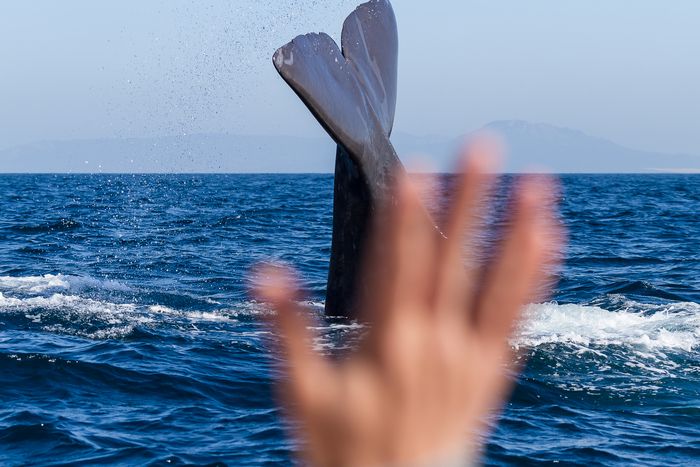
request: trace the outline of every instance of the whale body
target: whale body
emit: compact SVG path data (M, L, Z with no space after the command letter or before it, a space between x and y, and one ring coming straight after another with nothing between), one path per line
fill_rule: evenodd
M337 145L335 166L332 241L325 308L326 316L358 317L356 298L364 287L359 272L373 212L380 202L391 202L393 178L404 169L389 139L395 116L398 60L398 39L396 21L391 4L386 0L372 0L359 6L344 22L340 47L325 33L300 35L277 50L273 56L273 63L279 73L304 103Z

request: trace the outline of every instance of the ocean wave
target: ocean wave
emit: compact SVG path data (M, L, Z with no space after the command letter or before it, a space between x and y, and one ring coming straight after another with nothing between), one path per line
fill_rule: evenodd
M94 281L48 275L28 278L0 278L0 293L0 323L16 328L35 329L54 334L67 334L95 340L122 339L131 335L138 329L169 333L174 332L185 333L197 331L199 325L233 324L255 320L255 316L268 311L253 303L242 303L211 310L178 309L160 304L136 303L119 303L105 299L86 297L72 291L81 289L87 284L94 284Z
M663 304L647 304L634 301L618 295L612 298L620 308L614 311L607 310L598 306L550 303L528 305L524 312L524 319L516 335L511 342L513 346L537 347L546 344L570 344L581 347L620 345L650 350L670 350L690 352L700 346L700 305L692 302L674 302Z
M63 290L75 292L90 288L129 292L134 290L127 285L111 279L101 279L84 276L78 276L58 274L45 274L47 275L19 277L5 276L0 276L0 291L9 292L18 292L26 294L41 294L48 291Z

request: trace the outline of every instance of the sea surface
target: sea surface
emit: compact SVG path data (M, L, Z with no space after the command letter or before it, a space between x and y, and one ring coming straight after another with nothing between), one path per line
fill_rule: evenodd
M322 338L316 344L320 352L339 352L351 347L366 328L357 322L322 316L331 235L332 175L4 175L0 177L0 466L43 465L208 465L253 466L293 464L295 445L284 437L286 422L274 402L272 383L277 374L274 354L275 332L263 321L267 310L246 295L246 273L254 262L271 257L296 264L309 287L308 311L317 315ZM561 180L561 214L570 236L562 277L549 302L530 305L511 345L529 359L523 377L496 425L482 460L488 466L700 466L700 175L564 175Z

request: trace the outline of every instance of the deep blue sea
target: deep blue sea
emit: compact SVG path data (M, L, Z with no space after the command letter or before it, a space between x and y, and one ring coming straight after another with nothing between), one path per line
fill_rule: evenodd
M246 270L256 261L272 257L295 263L310 286L309 311L318 314L322 336L318 348L332 352L352 346L364 326L347 320L322 318L331 233L333 175L0 175L0 465L223 465L234 466L291 465L295 448L284 436L284 422L273 400L271 384L276 372L270 352L276 336L260 317L267 311L246 296ZM485 466L700 466L700 175L567 175L562 177L561 210L570 238L561 279L549 303L530 305L511 345L528 357L526 370L485 451Z

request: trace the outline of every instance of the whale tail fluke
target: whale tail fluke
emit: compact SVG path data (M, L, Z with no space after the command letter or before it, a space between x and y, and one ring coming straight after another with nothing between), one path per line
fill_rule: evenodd
M356 317L357 313L354 297L362 285L357 280L372 211L377 201L388 199L393 176L403 168L389 139L393 125L396 103L398 55L398 39L395 16L388 0L372 0L359 6L344 22L341 39L342 51L327 33L300 35L274 53L273 63L282 77L297 94L337 144L334 190L333 232L326 301L326 315Z

